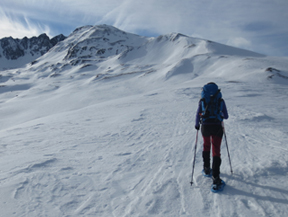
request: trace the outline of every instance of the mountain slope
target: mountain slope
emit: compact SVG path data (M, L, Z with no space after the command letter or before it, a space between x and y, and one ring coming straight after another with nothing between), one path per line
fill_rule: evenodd
M173 33L155 38L147 38L123 32L110 26L87 26L77 29L66 39L56 45L33 63L23 68L2 72L0 92L1 113L0 142L0 195L1 213L5 216L207 216L286 216L288 199L287 184L288 121L285 113L287 106L288 65L287 58L272 58L207 41ZM195 168L194 185L190 187L193 153L196 136L194 120L202 85L214 80L221 88L230 116L225 125L234 174L231 175L224 139L222 143L222 156L221 175L227 185L221 194L210 193L211 180L202 177L201 138L199 134Z

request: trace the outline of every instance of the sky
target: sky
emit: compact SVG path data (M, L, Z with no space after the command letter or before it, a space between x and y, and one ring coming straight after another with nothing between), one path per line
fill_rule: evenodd
M181 33L193 37L205 39L271 56L288 56L288 0L210 0L92 0L0 0L0 38L8 37L19 38L37 36L45 32L50 38L63 33L66 37L77 28L86 25L96 25L105 24L114 26L122 30L144 36L153 37L174 32Z

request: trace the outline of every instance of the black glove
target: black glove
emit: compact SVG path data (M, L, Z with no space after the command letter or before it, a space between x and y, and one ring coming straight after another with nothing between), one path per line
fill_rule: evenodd
M194 127L196 128L194 129L199 130L200 129L200 125Z

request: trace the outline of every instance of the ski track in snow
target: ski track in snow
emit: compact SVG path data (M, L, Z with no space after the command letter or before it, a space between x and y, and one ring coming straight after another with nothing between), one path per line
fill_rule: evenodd
M212 216L231 217L286 216L288 212L288 186L287 181L288 165L288 119L285 115L287 111L287 80L283 74L287 73L287 61L266 57L245 57L251 53L237 50L239 57L222 54L220 45L205 41L193 40L193 44L183 36L171 35L148 41L144 47L128 50L116 57L90 60L98 63L87 68L59 63L53 65L49 63L65 57L68 46L59 47L52 53L40 59L32 66L15 71L11 70L3 72L0 89L0 110L2 124L0 128L0 196L1 216L27 216L31 217L48 216L110 216L118 217L131 216ZM220 87L230 116L224 124L234 173L231 174L225 140L223 137L221 151L222 157L221 178L226 181L225 191L215 194L209 190L213 180L202 176L202 138L199 132L194 178L194 184L190 186L196 131L194 127L195 115L202 86L213 79ZM82 34L74 33L78 38L89 36L92 27L85 27ZM276 73L264 70L271 66L282 69L281 76ZM212 46L217 54L207 53ZM234 50L225 47L232 55ZM90 51L85 48L83 55ZM153 54L145 56L148 51ZM177 59L172 63L168 62L173 59ZM189 49L182 52L183 47Z

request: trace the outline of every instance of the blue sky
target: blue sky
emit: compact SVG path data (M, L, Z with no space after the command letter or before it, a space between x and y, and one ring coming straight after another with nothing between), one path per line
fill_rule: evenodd
M232 46L250 50L271 56L288 56L288 0L177 0L1 0L0 5L0 38L11 36L15 38L19 38L37 36L44 32L51 37L62 33L67 36L75 29L79 26L105 24L112 25L122 30L133 33L145 36L156 36L174 32L178 32L189 36L202 38Z

